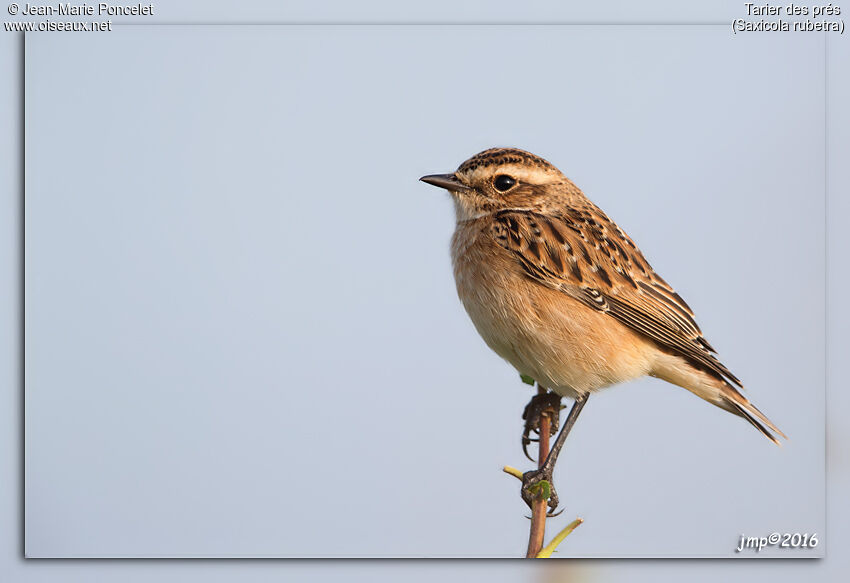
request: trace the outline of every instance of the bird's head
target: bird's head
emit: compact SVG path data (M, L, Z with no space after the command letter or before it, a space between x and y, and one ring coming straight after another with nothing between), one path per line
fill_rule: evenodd
M513 209L534 210L542 213L551 207L561 206L569 201L564 199L574 191L581 193L558 169L545 160L528 152L513 148L492 148L479 153L461 164L454 173L422 176L422 181L448 190L455 201L458 221L474 219L502 210Z

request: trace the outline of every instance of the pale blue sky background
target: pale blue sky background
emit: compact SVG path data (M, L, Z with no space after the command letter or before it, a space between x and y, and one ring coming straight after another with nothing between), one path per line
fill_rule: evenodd
M748 58L785 64L771 75L760 66L758 79L746 80L752 66L741 66L718 29L692 30L683 39L667 28L647 40L624 36L623 29L602 38L572 30L567 41L536 32L521 45L533 53L555 51L555 42L593 43L621 49L604 62L628 98L625 104L605 83L608 78L574 49L558 55L570 61L570 79L559 80L565 90L546 92L550 101L523 109L537 119L556 102L565 110L559 133L536 121L495 127L472 95L452 96L451 103L439 103L441 91L421 84L404 90L445 114L432 120L420 111L410 122L416 139L388 145L378 124L338 143L325 139L331 129L311 124L309 108L299 110L316 149L327 157L334 151L346 152L348 168L337 176L297 163L278 129L292 120L278 99L288 86L258 65L256 71L233 58L229 47L214 41L221 31L193 30L196 51L217 66L211 71L170 55L150 63L151 52L132 62L153 76L166 79L171 92L158 91L156 83L142 87L136 76L107 67L115 75L110 86L96 83L95 67L105 65L89 61L90 75L62 73L55 59L74 59L90 40L49 38L46 34L31 42L27 60L38 62L38 49L53 59L49 73L35 82L78 79L63 106L42 86L29 92L51 103L52 111L29 124L28 133L51 128L52 170L39 176L44 192L73 192L74 197L43 205L49 235L63 243L34 244L39 228L30 224L35 208L28 206L28 258L64 254L64 269L47 269L37 276L63 287L60 298L54 285L40 286L53 304L51 325L61 322L73 337L47 339L39 358L60 358L63 388L40 376L46 388L27 409L48 414L50 432L34 435L28 425L28 452L42 454L27 469L40 474L44 488L28 492L29 523L28 542L85 552L79 545L160 545L154 554L178 554L163 547L182 543L196 545L190 554L209 554L206 549L238 546L230 554L278 554L246 549L253 541L278 547L293 542L290 529L304 529L297 521L303 502L293 503L286 491L288 463L304 469L314 462L309 443L299 437L308 426L298 407L315 407L306 377L316 377L314 370L339 369L307 356L331 335L365 352L372 347L390 348L395 368L372 367L353 351L343 362L349 378L336 393L322 398L324 422L351 430L344 436L319 437L336 443L331 456L342 476L329 481L346 483L338 502L352 517L349 532L330 542L353 550L346 554L412 554L402 546L407 540L388 539L389 547L370 553L367 548L381 543L378 518L389 521L394 532L417 528L417 548L442 543L442 549L424 549L418 554L512 554L526 533L514 486L497 468L521 459L516 445L517 414L528 396L508 368L489 354L463 316L452 291L445 242L451 229L448 201L415 184L415 177L430 171L445 171L479 149L500 141L494 132L511 135L505 142L524 146L552 159L638 240L660 272L684 293L725 361L749 383L750 395L793 438L783 450L773 448L739 420L723 415L683 391L656 382L636 383L599 397L578 426L557 483L569 509L589 520L570 543L573 553L623 552L628 545L655 545L660 554L687 546L710 554L719 537L725 537L723 519L798 523L812 513L813 497L788 496L807 487L817 490L812 469L821 460L805 456L805 445L818 437L809 427L819 409L794 397L801 386L818 387L805 367L774 372L777 351L799 349L813 359L823 352L815 344L823 334L807 327L822 298L822 256L813 257L819 240L798 232L801 240L778 242L787 253L799 253L794 264L808 274L799 286L774 292L814 298L789 323L771 329L774 312L746 316L754 321L741 321L741 287L711 287L715 266L727 269L730 251L752 246L727 213L710 215L719 198L736 202L740 213L765 210L764 201L748 199L754 191L789 194L788 205L772 205L767 222L815 228L820 199L811 200L799 195L820 179L816 145L824 141L814 108L822 107L821 72L810 63L823 55L816 38L736 39L735 51L747 51ZM311 179L336 185L327 189L340 195L344 188L378 197L393 222L405 210L412 218L393 237L413 238L413 246L403 257L415 257L415 270L405 271L406 298L389 293L355 266L357 253L379 247L389 261L399 249L368 237L370 229L348 223L352 213L362 211L363 195L335 199L347 212L327 212L326 200L306 199L300 211L330 216L343 244L326 239L321 248L341 254L337 264L313 246L315 255L281 257L274 245L303 241L317 231L310 219L289 224L291 231L278 232L288 201L282 192L260 192L271 176L279 184ZM279 312L282 289L309 304L321 301L329 286L292 291L288 274L295 269L319 267L311 278L334 273L334 282L351 282L347 297L331 306L352 321L342 331L357 332L357 343L335 329L329 332L303 311ZM460 435L480 452L469 479L493 485L483 495L482 509L468 500L452 500L451 484L435 481L440 472L463 468L465 445L449 429L468 423L469 413L484 405L486 414L474 416L475 433ZM165 261L149 261L148 269L118 270L122 275L172 285L161 289L167 305L134 293L129 279L95 282L77 269L120 264L122 257L160 245ZM375 518L384 506L351 462L381 460L381 468L391 467L405 447L414 459L396 463L404 490L381 492L392 497L393 513ZM686 502L712 485L705 480L751 484L794 482L789 489L757 488L739 493L743 503L732 510L720 506L694 508ZM379 47L387 28L369 35L357 48L409 64L411 58L438 59L440 50L457 59L459 45L447 45L447 39L430 47L426 55L400 50L389 56ZM351 144L378 143L387 162L383 177L395 186L392 190L351 184L352 173L371 163L376 146L347 149ZM149 367L128 373L119 365L130 363L150 344L125 332L149 332L161 340L159 350L144 353L181 391L165 391L173 386L150 374ZM316 335L316 343L304 342L290 362L255 336L258 325L266 335L285 345L294 324ZM117 296L133 302L134 314L115 309L108 334L138 345L107 342L91 325ZM352 109L324 109L357 129L362 121L350 111L372 103L367 91L355 91L343 103ZM389 444L368 424L389 403L408 414L383 428L397 439ZM119 46L132 51L134 38L157 33L136 30L109 38L110 54L95 51L99 58L121 59ZM256 54L279 44L278 33L252 31L241 49ZM137 189L147 194L130 216L148 219L144 226L130 222L116 197ZM146 171L127 182L140 153L147 161L170 163L171 179ZM622 526L651 515L656 534L637 542ZM114 102L120 92L143 98L141 111L128 118ZM81 147L76 129L100 131L115 139L105 147L89 136L93 150ZM336 64L342 77L343 65L358 62L356 50L329 55L322 72ZM91 90L102 102L89 104L92 117L67 117L67 109L86 101ZM734 111L742 93L763 104L755 117ZM187 34L167 31L156 43L162 55L169 55L170 41L186 44ZM173 90L207 85L206 97L185 115L192 96ZM85 363L106 350L115 368L95 371ZM675 540L660 540L664 533L683 533L684 524L701 524L696 540L677 534ZM689 271L689 253L706 252L706 269ZM682 217L686 211L708 218L701 225L658 219ZM400 394L394 375L414 369L420 376L402 383L409 391ZM380 114L391 118L398 94L384 95ZM718 50L701 57L696 45L719 36ZM797 345L782 344L780 335L796 322ZM366 224L387 224L376 209L359 216ZM70 376L86 377L71 395L47 390L67 390ZM764 329L773 330L762 354L753 348ZM299 99L320 108L316 95L287 95L290 105ZM594 93L590 97L574 88L592 75ZM282 387L303 387L303 393L275 390L268 379L283 379ZM777 258L765 275L780 278L786 269ZM222 305L236 306L221 322L210 321ZM395 510L409 496L418 502L406 515ZM216 262L206 261L211 244L223 249ZM82 200L96 203L99 217L84 211ZM449 128L472 132L473 139L453 134L445 140ZM637 72L630 64L643 58L652 67ZM247 111L239 98L261 96ZM172 238L189 218L192 232ZM734 81L740 94L713 85ZM362 528L355 517L368 515L373 526ZM417 40L409 28L400 41L412 44ZM329 512L323 522L337 528L339 520ZM183 369L187 356L205 365ZM680 136L690 135L694 148L683 148ZM297 448L282 442L281 435L299 440ZM98 306L73 301L98 296ZM157 408L157 400L169 398L169 410ZM291 522L282 525L275 512L285 512ZM380 78L356 76L359 86ZM131 388L154 388L146 398ZM127 491L143 492L127 505ZM28 162L32 168L33 140L28 143ZM469 36L457 31L458 43L470 42ZM727 128L740 127L730 144ZM718 223L729 238L716 239ZM112 244L103 250L104 227ZM190 343L201 329L205 342ZM165 140L159 130L165 125L172 132ZM681 84L663 85L665 78L682 80ZM353 390L358 381L373 392ZM238 501L232 491L251 491ZM437 364L422 361L430 350ZM93 120L121 121L104 127ZM96 163L101 175L91 177L92 164ZM163 325L173 339L162 340ZM161 310L182 314L178 321ZM415 345L417 360L405 349ZM380 299L380 312L368 311Z
M581 556L730 556L740 534L780 529L823 530L823 105L822 38L743 38L733 44L723 27L251 26L247 27L129 27L108 35L30 36L27 46L26 368L27 380L27 553L33 556L512 556L527 533L515 482L497 471L502 465L523 463L517 445L522 407L532 392L478 338L455 297L446 250L453 220L446 194L416 182L422 174L451 170L466 157L492 144L520 145L554 161L635 237L657 269L691 302L709 338L758 403L793 439L783 449L772 446L744 423L671 386L647 379L594 397L570 442L557 479L568 514L588 520L570 548ZM766 62L756 78L747 62Z

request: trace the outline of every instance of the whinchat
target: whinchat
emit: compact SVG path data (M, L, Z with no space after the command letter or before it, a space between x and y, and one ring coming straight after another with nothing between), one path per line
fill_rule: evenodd
M486 344L520 372L561 396L576 399L575 417L589 394L610 385L649 375L685 388L710 403L742 417L775 443L783 433L736 389L743 384L716 358L714 349L704 337L688 304L655 272L631 238L583 194L581 190L551 163L524 150L498 147L481 152L461 164L454 173L423 176L421 181L449 190L456 208L456 227L450 247L458 296ZM555 456L563 443L564 431L553 448Z

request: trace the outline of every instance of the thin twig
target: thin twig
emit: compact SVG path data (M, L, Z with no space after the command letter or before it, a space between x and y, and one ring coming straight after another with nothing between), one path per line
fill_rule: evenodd
M578 526L583 523L583 519L577 518L568 525L557 535L553 539L550 544L543 548L536 556L536 558L549 558L563 540Z
M504 466L503 469L504 472L511 475L515 477L521 481L523 480L523 473L519 470L511 466Z
M547 500L542 494L542 488L532 502L532 512L529 537L529 541L526 558L535 558L543 548L545 533L545 526L547 511ZM542 467L547 457L549 450L550 435L553 411L548 410L541 413L540 420L538 450L538 468ZM539 392L542 393L546 390L539 386Z

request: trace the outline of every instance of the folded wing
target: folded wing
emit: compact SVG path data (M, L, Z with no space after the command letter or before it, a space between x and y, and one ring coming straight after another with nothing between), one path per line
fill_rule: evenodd
M515 255L529 277L548 287L559 290L595 309L610 315L625 325L651 339L667 351L680 356L707 372L741 386L741 382L714 356L714 350L704 337L689 306L661 277L657 275L629 237L595 206L584 209L570 209L556 215L542 215L530 211L510 210L497 213L490 232L497 242Z

